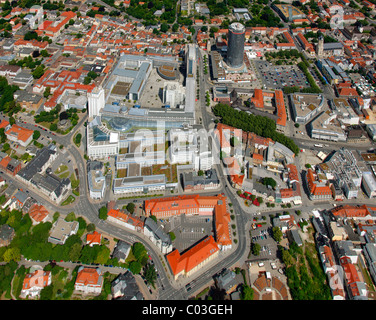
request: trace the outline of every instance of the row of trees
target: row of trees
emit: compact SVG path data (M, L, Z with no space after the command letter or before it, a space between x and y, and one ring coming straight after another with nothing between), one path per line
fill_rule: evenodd
M225 124L242 130L248 132L253 132L258 135L266 138L270 138L274 141L278 142L284 145L294 152L296 155L299 153L299 149L292 139L287 137L281 133L276 131L276 125L274 121L266 117L257 115L249 114L244 111L239 111L226 104L219 103L213 108L213 112L216 116L221 118L221 122Z
M139 2L135 0L131 0L130 6L126 9L126 13L138 19L143 20L144 25L157 25L158 21L165 22L169 24L175 23L176 15L176 0L169 0L165 1L157 0L151 0L147 2ZM155 17L154 12L158 10L162 10L164 7L164 11L158 19Z
M4 76L0 76L0 111L2 112L9 113L9 115L11 115L21 110L19 106L17 110L14 109L18 106L17 105L14 100L14 92L18 90L19 88L18 86L14 85L9 85L7 80Z
M32 226L32 222L28 214L23 215L21 211L14 210L10 212L3 209L0 213L0 225L7 224L15 230L15 236L10 245L0 248L0 261L10 262L11 261L20 261L21 255L27 259L43 261L54 260L75 261L87 264L94 263L119 265L118 260L110 258L110 251L108 247L104 245L86 246L81 239L82 235L86 232L91 232L95 230L95 225L91 224L88 225L85 220L81 217L76 218L73 212L66 217L66 221L77 221L79 224L79 229L76 235L69 236L64 245L56 245L47 241L52 228L52 222L47 222ZM55 212L54 219L55 221L60 215Z

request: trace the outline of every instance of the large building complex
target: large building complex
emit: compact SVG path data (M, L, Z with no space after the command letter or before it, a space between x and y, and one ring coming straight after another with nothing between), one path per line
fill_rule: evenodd
M232 248L232 242L229 222L230 224L230 216L227 210L226 197L220 194L216 196L185 195L181 196L163 198L148 200L145 201L144 206L145 214L148 216L152 215L158 218L167 218L173 216L179 216L183 214L188 215L192 215L213 216L215 227L215 241L220 250L226 250Z
M206 130L188 129L182 129L171 129L168 133L168 139L170 143L169 152L170 160L172 164L177 163L184 164L188 162L192 164L195 170L207 170L211 169L213 162L213 157L212 153L209 149L208 136Z

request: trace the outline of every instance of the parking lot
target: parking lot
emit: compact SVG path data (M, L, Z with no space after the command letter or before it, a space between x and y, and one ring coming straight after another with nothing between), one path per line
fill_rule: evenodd
M266 61L258 60L253 62L254 63L262 81L263 89L282 89L287 86L289 87L294 86L301 88L309 87L309 84L305 76L301 71L296 65L274 65Z
M213 232L212 216L187 216L183 214L183 215L172 217L166 220L160 221L163 223L165 232L173 231L176 237L174 245L180 252L185 250L206 236L212 234Z
M277 244L272 237L272 227L267 224L265 225L261 225L261 227L257 227L255 230L251 230L251 242L260 244L260 254L257 256L252 255L250 260L257 260L264 259L271 260L276 259L277 255L276 256L277 250Z

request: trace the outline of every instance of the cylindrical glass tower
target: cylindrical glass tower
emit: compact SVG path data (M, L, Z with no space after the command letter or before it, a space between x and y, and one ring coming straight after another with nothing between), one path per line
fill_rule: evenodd
M227 64L232 68L238 68L242 66L243 62L244 53L245 31L245 26L240 23L236 22L229 25L228 39L227 60Z

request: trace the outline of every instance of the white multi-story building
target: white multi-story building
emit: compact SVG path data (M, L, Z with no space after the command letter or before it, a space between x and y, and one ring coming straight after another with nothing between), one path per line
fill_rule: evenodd
M103 88L101 87L97 87L92 90L92 92L87 94L88 100L89 117L94 117L99 115L99 111L105 106L105 93Z
M171 129L168 134L168 140L170 141L169 154L170 160L172 164L178 163L183 164L188 162L192 164L195 170L203 170L205 171L211 169L213 164L213 158L212 153L209 149L208 137L205 130L201 130L197 131L197 129L186 128L184 129Z
M133 176L122 178L117 178L113 180L113 191L115 195L120 194L139 194L141 195L150 192L164 192L166 188L167 181L166 180L166 176L163 174L159 175L139 176Z
M363 176L362 183L363 188L369 198L373 198L376 197L376 180L372 172L363 172Z
M185 102L185 90L183 86L180 83L176 82L166 82L164 83L163 96L163 104L168 105L172 108L174 108L184 104Z
M103 163L102 163L98 161L92 161L94 162L89 162L87 167L88 179L88 185L90 197L93 199L102 199L104 196L105 191L106 187L106 179L104 175L103 174Z

